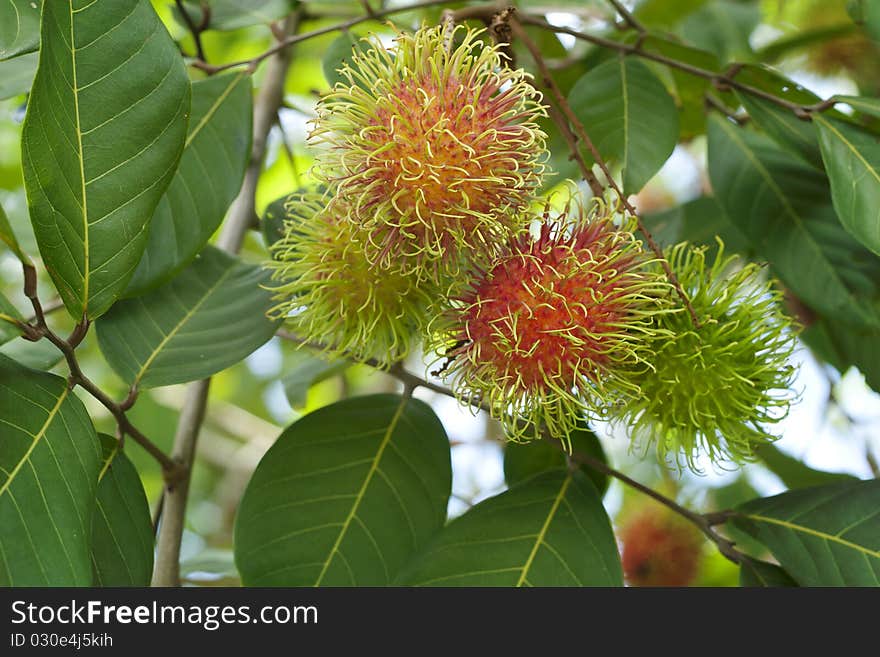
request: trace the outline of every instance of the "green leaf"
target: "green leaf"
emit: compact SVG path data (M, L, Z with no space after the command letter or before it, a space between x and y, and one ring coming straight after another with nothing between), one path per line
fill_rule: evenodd
M880 4L873 0L852 0L848 5L848 10L854 21L859 24L864 26L865 31L876 41L880 41Z
M308 414L284 431L260 462L240 503L235 528L236 563L245 586L269 586L342 585L377 586L389 584L408 560L444 523L451 486L451 467L448 437L431 409L423 402L394 395L375 395L344 400Z
M252 101L250 76L243 73L218 76L195 82L192 86L192 108L185 148L175 175L155 211L150 224L148 242L140 262L125 292L125 296L136 296L166 281L188 264L208 241L222 221L230 204L237 195L249 160L252 136Z
M635 16L648 26L658 28L671 28L675 26L682 20L705 5L707 0L677 0L673 3L669 3L668 0L645 0L639 3L635 11Z
M272 337L279 323L265 317L271 305L271 293L260 286L268 282L268 273L257 266L248 265L213 247L206 247L187 268L166 284L141 297L121 301L96 324L99 345L109 364L128 384L146 388L186 382L208 377L240 361Z
M546 440L537 440L525 443L509 442L504 448L504 473L507 486L512 487L535 475L548 470L566 470L568 466L566 455L559 447ZM607 457L600 441L590 429L585 426L569 434L573 452L588 455L608 465ZM601 495L606 492L609 484L608 476L586 466L579 465L578 468L590 479Z
M727 251L747 254L750 250L748 242L739 229L730 222L715 198L708 196L702 196L667 210L643 216L643 221L657 242L662 246L674 245L682 241L689 241L695 244L706 245L713 254L719 246L715 237L721 237Z
M624 192L637 193L660 169L673 151L679 136L678 114L673 100L660 80L643 64L634 58L617 57L600 65L581 77L571 90L568 99L572 109L582 122L602 157L621 167Z
M119 442L113 437L101 434L99 438L103 449L102 463L97 492L97 502L92 514L91 553L94 585L106 587L129 586L145 587L150 585L153 565L153 532L151 515L145 492L138 473L120 448Z
M821 318L802 333L802 339L825 360L843 373L851 366L857 367L864 376L867 384L875 391L880 391L880 351L875 347L880 341L880 331L860 330L846 326L829 318Z
M834 207L844 227L864 245L875 253L880 255L880 141L877 137L842 122L829 119L816 112L812 118L819 136L823 158L830 181Z
M0 0L0 61L5 59L32 52L38 49L40 41L40 10L41 0Z
M92 582L90 551L90 522L100 467L100 444L84 407L62 378L25 368L0 355L0 511L0 586L89 586Z
M845 103L861 113L880 118L880 99L876 98L861 96L836 95L831 98L839 102Z
M798 586L788 573L777 565L746 557L741 566L739 585L743 587L759 587L764 588L787 587L794 587Z
M266 208L261 224L261 228L263 236L267 245L273 244L283 236L284 226L284 222L287 215L286 205L288 201L299 196L305 190L297 190L281 197L270 203Z
M126 286L145 248L149 219L173 175L184 144L191 91L182 58L148 0L118 0L110 3L87 0L59 0L45 3L42 21L42 48L22 133L22 160L31 218L44 262L70 314L94 318L106 312Z
M668 70L674 83L674 95L680 118L680 139L686 140L705 133L706 119L704 96L711 87L711 81L703 77L697 76L670 66ZM655 53L698 68L715 73L720 73L720 66L717 56L710 52L691 47L670 39L655 35L649 35L642 40L641 49L648 53Z
M799 460L783 452L773 445L760 445L756 451L760 458L770 471L777 475L789 489L793 489L837 483L858 481L858 478L848 474L827 472L814 469L806 465Z
M295 4L294 0L208 0L210 11L209 29L227 31L259 24L267 24L285 16L293 10ZM201 0L187 0L187 4L194 5L187 10L195 23L199 24L202 19L202 13L199 7ZM174 14L176 19L180 21L181 17L175 7Z
M31 369L44 371L49 370L63 360L63 354L57 347L47 340L41 340L37 342L28 341L23 338L16 338L0 346L0 354L4 355L21 365Z
M468 586L622 586L622 573L618 551L609 520L595 487L583 474L552 471L535 476L499 495L482 502L451 522L407 568L398 581L406 585Z
M14 305L0 291L0 344L5 343L21 335L21 332L13 322L16 320L23 321L23 318Z
M768 498L755 500L738 508L733 523L762 542L797 583L802 586L880 586L880 480L873 480L801 489Z
M716 197L730 219L752 243L758 253L769 261L776 273L798 298L815 310L856 326L880 327L880 315L870 303L880 295L880 260L859 244L841 226L830 203L830 192L827 180L821 172L781 151L766 137L738 127L727 120L712 115L709 122L708 156L709 172Z
M822 168L822 158L815 132L808 122L800 120L790 111L763 99L748 94L736 92L736 96L752 120L760 128L779 145L797 155L816 168Z
M30 259L21 248L7 216L1 205L0 208L0 239L19 259L22 263L30 263Z
M30 90L37 67L38 57L37 53L30 53L7 61L0 61L0 100L5 100L26 93Z
M681 31L685 39L699 48L716 53L722 62L747 59L751 56L752 52L749 40L751 34L761 21L761 10L756 4L742 3L729 0L715 0L689 15L682 24Z
M779 145L802 158L817 168L822 169L822 160L815 132L809 122L800 119L791 111L752 94L735 91L735 97L758 127ZM801 105L813 105L822 99L807 89L770 68L762 65L744 65L737 74L737 81L773 95L778 98Z
M312 386L345 371L352 363L344 359L331 361L310 354L299 352L299 357L293 366L287 369L281 380L288 401L293 408L301 408L306 405L308 392Z
M322 70L330 88L334 87L337 82L346 83L346 78L338 72L344 64L350 64L354 53L360 50L360 39L358 35L346 30L336 38L327 48L322 58Z

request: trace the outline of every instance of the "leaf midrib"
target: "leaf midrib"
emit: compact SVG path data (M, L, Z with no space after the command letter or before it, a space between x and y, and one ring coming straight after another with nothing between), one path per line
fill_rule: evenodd
M622 178L629 172L629 99L629 94L627 84L626 66L624 57L619 57L620 72L621 72L623 113L622 114L623 122L623 149Z
M875 558L880 559L880 550L872 550L866 547L842 538L837 535L829 534L825 532L784 520L756 514L744 514L745 518L759 522L763 522L784 527L792 531L804 533L828 541L833 542Z
M751 149L735 134L735 129L724 121L719 120L718 123L733 141L738 145L768 186L782 203L786 214L792 218L799 229L803 232L818 255L829 265L822 248L804 224L802 217L797 213L762 162L755 157ZM852 303L858 305L853 298L850 291L839 276L834 266L827 266L825 268L842 289L846 291Z
M856 157L878 182L880 182L880 172L869 163L849 140L836 128L827 120L817 114L814 118L824 127L834 133Z
M73 3L69 1L70 31L70 49L72 68L72 90L74 105L75 125L78 148L78 160L81 180L84 263L82 303L82 313L87 316L88 301L89 297L90 269L89 231L86 186L86 179L84 171L84 163L81 122L80 118L75 39L74 28L74 16Z
M555 498L541 529L537 536L531 551L523 567L519 578L515 587L521 587L526 580L529 571L536 555L539 549L544 543L544 539L564 497L572 479L569 474L563 482L558 493Z
M119 445L118 440L112 451L108 455L102 467L98 477L98 482L99 484L109 469L116 456L119 452Z
M221 284L231 275L235 268L233 265L209 287L205 293L163 338L153 351L150 354L138 371L133 381L133 385L138 385L150 366L157 357L168 342L179 333L182 328L192 317Z
M370 467L358 492L350 510L329 553L315 582L315 587L320 586L334 557L337 553L351 523L355 516L367 489L378 469L379 464L386 448L390 444L391 438L402 415L404 409L410 400L410 396L404 396L398 406L381 441Z
M6 493L20 470L29 461L34 450L39 442L44 436L55 417L58 413L62 404L71 390L65 386L55 405L49 412L43 425L37 433L33 435L33 441L25 453L10 473L0 490L0 496Z
M221 106L246 74L246 72L242 72L237 75L231 76L230 83L212 104L205 114L196 125L187 137L184 146L184 150L189 147L192 142L207 124L210 119L215 115Z

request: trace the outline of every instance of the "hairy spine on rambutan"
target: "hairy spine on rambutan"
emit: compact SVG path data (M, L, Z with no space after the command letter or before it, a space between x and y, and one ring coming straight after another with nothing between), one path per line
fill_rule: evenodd
M475 272L468 288L440 318L438 352L446 356L444 371L458 397L465 403L482 402L502 422L512 439L527 439L543 431L564 440L584 417L604 417L608 406L639 392L630 381L632 373L648 367L651 357L644 334L653 330L651 316L667 306L663 292L668 284L650 263L631 231L615 226L611 214L598 202L589 210L573 199L554 221L545 214L537 239L528 233L516 236L490 267Z
M686 312L659 314L654 319L657 331L648 333L654 355L653 368L643 370L636 378L642 394L622 408L618 417L637 443L647 448L654 445L661 460L674 456L680 466L683 459L692 470L699 471L695 460L702 451L714 462L741 462L753 458L755 447L777 440L766 426L782 420L795 396L791 388L794 369L789 360L795 346L796 326L781 310L781 294L773 288L773 280L762 280L759 266L752 263L741 264L736 256L724 257L722 241L712 264L707 263L706 249L680 244L668 250L668 260L702 325L695 328Z
M546 158L545 138L536 121L547 114L525 71L508 69L498 47L481 42L475 29L440 27L425 27L413 34L398 33L394 47L386 49L376 36L340 70L346 80L320 101L311 142L329 147L316 159L315 176L336 187L351 206L353 219L359 222L369 240L365 253L378 265L436 281L459 272L465 260L487 261L510 236L523 228L519 220L541 182Z
M273 258L266 266L272 271L276 305L268 312L271 317L284 318L290 328L313 344L320 344L327 353L361 360L375 358L386 365L402 359L422 340L431 307L442 297L443 291L426 282L417 283L414 279L398 272L378 270L363 253L366 239L358 225L348 219L349 210L344 201L330 191L326 194L305 195L288 202L283 237L271 247Z

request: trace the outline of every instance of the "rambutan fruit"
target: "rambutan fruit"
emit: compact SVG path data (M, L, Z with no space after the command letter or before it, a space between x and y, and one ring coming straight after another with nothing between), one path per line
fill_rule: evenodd
M626 581L630 586L651 587L683 587L693 583L699 571L705 541L699 529L685 519L664 507L653 505L642 508L625 518L617 534L622 545L621 560Z
M740 264L737 257L724 257L722 243L712 264L707 263L706 249L680 244L670 249L667 258L702 325L696 328L685 311L655 315L656 331L647 333L654 356L651 369L644 369L635 377L642 394L622 407L620 417L637 444L655 447L662 461L673 455L680 465L683 458L693 470L698 471L695 460L699 452L705 452L713 462L741 462L753 457L755 447L777 439L766 427L784 418L795 395L791 389L794 369L789 360L795 345L796 328L780 307L781 294L774 290L772 280L762 279L758 264Z
M544 429L563 441L584 417L599 417L605 413L605 406L639 390L623 376L646 366L651 359L644 333L651 330L653 313L663 312L662 292L667 286L662 274L647 266L648 259L632 232L615 226L611 214L598 202L589 209L572 199L554 221L546 212L537 237L528 232L516 236L490 267L475 272L471 282L439 319L441 340L434 347L447 358L442 370L462 402L486 404L513 440L535 437Z
M266 265L272 272L272 279L280 283L274 287L276 305L270 311L270 317L283 318L291 329L312 343L321 344L328 353L362 360L372 358L388 364L405 357L421 340L427 326L429 309L443 293L425 281L419 284L412 278L398 272L378 270L366 257L364 251L366 240L358 225L348 220L348 210L343 200L328 193L297 196L288 202L283 235L271 248L273 259Z
M508 69L498 47L481 42L478 31L459 26L424 27L413 34L398 33L393 47L387 50L376 37L366 39L366 45L339 71L345 80L320 101L311 142L328 147L316 157L315 177L337 187L370 241L365 253L378 265L436 281L459 271L463 257L489 259L522 225L517 221L540 185L546 157L545 136L536 123L546 113L525 71Z

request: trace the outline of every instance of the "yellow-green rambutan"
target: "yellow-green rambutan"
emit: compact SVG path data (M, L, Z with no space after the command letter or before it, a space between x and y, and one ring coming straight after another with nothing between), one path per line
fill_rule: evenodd
M446 359L443 369L457 396L466 403L485 403L513 439L527 439L544 430L564 440L583 418L604 416L606 406L638 391L628 379L651 360L644 332L652 330L652 314L663 311L665 280L654 268L631 231L615 226L611 214L598 202L589 209L572 199L553 221L546 212L537 237L527 232L515 237L490 267L476 272L468 287L439 319L442 339L436 347Z
M791 389L794 369L789 359L795 346L796 331L792 321L781 311L780 296L770 280L762 279L760 267L754 263L740 264L736 256L724 257L722 244L712 264L707 263L706 250L681 244L669 249L667 259L690 300L701 325L697 328L684 310L655 316L657 331L647 333L654 354L653 368L642 370L636 379L642 394L622 407L619 417L637 444L647 448L654 445L662 461L671 456L697 470L695 459L702 451L714 462L740 462L753 457L755 447L777 439L767 428L784 417L795 395Z
M400 33L389 50L375 36L340 70L345 80L320 101L311 142L328 147L316 159L315 175L337 188L370 239L367 257L384 268L392 267L421 278L441 279L448 273L458 273L463 257L489 259L521 226L518 221L540 184L546 159L545 136L536 123L546 112L525 71L507 69L499 47L481 42L480 31L454 27L425 27L412 34Z
M271 248L273 259L266 265L272 272L276 304L270 311L270 316L285 319L287 326L312 344L319 344L330 354L363 360L375 358L386 365L403 358L420 342L429 318L429 310L442 295L434 286L397 272L378 269L364 256L366 238L357 224L347 220L349 210L341 199L330 192L323 195L316 193L295 198L288 203L283 236Z

